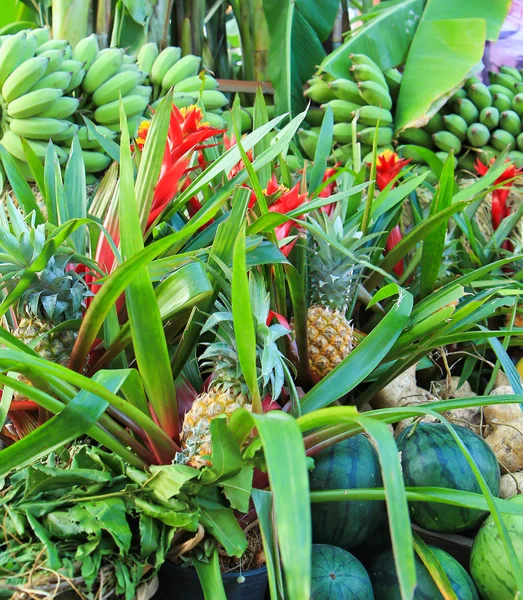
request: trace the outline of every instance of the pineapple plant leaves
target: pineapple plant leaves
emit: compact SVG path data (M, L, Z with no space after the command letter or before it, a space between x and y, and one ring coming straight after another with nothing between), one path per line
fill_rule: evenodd
M332 108L328 105L323 118L321 127L309 181L309 190L315 190L321 184L327 163L327 160L330 154L333 140L333 132L334 120Z

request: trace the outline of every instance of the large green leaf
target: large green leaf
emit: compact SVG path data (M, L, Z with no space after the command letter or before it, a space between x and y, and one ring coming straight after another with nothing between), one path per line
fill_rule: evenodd
M437 20L421 19L406 62L396 110L396 127L397 131L410 127L420 127L426 124L431 115L445 103L452 91L463 82L471 68L481 60L486 38L486 21L480 18L467 20L457 18L445 20Z
M310 0L263 0L264 8L271 39L269 56L270 74L275 90L277 111L281 114L302 109L304 105L302 85L312 74L316 67L325 57L322 42L328 37L338 10L338 0L324 0L320 3Z
M395 3L389 8L381 12L366 24L360 27L350 34L346 42L325 58L320 68L337 78L347 78L350 63L349 54L365 54L369 56L384 70L402 64L405 60L423 9L424 0L404 0L403 2Z

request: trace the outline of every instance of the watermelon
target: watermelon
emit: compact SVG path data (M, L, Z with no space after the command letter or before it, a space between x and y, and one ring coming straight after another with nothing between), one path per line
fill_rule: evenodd
M465 457L444 424L428 423L419 423L410 436L412 425L404 430L397 439L398 448L401 452L401 460L406 487L439 487L481 493L479 485ZM458 532L467 530L476 526L486 517L487 513L481 510L464 508L433 502L411 502L410 507L412 519L418 525L428 530L446 532ZM500 472L497 460L490 447L477 435L471 431L460 426L453 426L456 432L466 446L487 483L493 495L498 496L500 485Z
M378 555L369 568L369 573L376 600L401 600L401 595L395 567L393 554L391 550ZM439 548L428 546L440 563L448 578L452 588L459 600L479 600L478 593L470 576L457 560ZM415 554L415 563L417 584L414 595L413 600L443 600L444 598L430 574L419 557Z
M313 544L312 549L311 580L311 600L373 600L374 596L368 573L363 566L352 554L338 547L322 544Z
M364 435L360 434L332 446L314 457L315 467L310 476L310 489L314 491L320 490L366 488L382 487L382 482L378 457L372 445ZM314 543L329 544L347 549L357 545L373 532L379 524L384 510L384 503L377 501L353 500L344 502L334 502L312 503L311 508L313 539Z
M470 570L473 578L483 598L490 600L512 600L516 597L517 588L512 569L510 564L493 518L489 516L477 534L473 545L470 564ZM523 568L523 496L517 496L510 499L511 502L522 504L522 515L515 515L506 513L502 515L511 541L522 568Z

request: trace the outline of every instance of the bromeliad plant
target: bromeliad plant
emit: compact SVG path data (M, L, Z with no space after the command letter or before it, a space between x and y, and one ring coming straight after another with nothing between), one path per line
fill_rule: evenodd
M175 499L187 490L196 493L198 523L231 555L241 556L247 541L230 508L249 514L248 501L252 496L263 537L272 598L308 599L310 595L310 527L307 458L343 439L366 430L377 443L384 484L383 490L358 490L359 498L385 499L403 598L412 598L415 584L414 552L406 500L442 501L491 510L501 527L500 510L517 510L491 497L477 476L484 496L441 490L404 490L394 439L385 424L411 417L468 406L520 401L522 392L513 381L518 396L481 397L438 403L428 408L404 408L359 414L353 405L362 406L393 378L435 350L452 344L491 343L505 366L505 356L493 338L511 335L511 330L491 331L479 327L504 304L513 304L518 285L508 282L476 293L472 283L511 262L511 258L442 281L439 271L449 220L486 193L501 168L497 166L469 189L455 193L451 160L446 163L431 211L388 253L382 252L391 229L399 222L402 204L425 176L411 177L395 186L399 173L376 194L374 185L363 181L366 167L354 163L325 177L326 148L319 149L313 166L297 176L289 172L283 157L304 115L288 123L269 144L266 136L282 119L259 120L259 127L219 156L216 146L203 149L206 169L192 171L183 186L176 182L153 227L148 221L162 167L171 116L170 98L165 98L152 121L142 150L133 161L124 118L118 172L114 166L99 190L96 205L117 217L118 249L111 237L115 266L96 281L98 289L82 318L68 367L46 360L3 329L0 356L3 415L9 409L10 397L17 391L54 416L25 438L2 451L0 478L85 434L130 465L145 472L143 483L162 471ZM86 210L77 220L50 220L50 226L78 231L96 248L103 210L93 219ZM220 599L220 575L215 552L208 563L194 558L203 578ZM268 472L269 491L252 489L254 467ZM30 197L14 168L8 174L18 199ZM5 297L0 309L5 316L21 296L18 286ZM287 588L281 586L280 562L272 540L272 514ZM197 361L212 363L213 377L203 383ZM61 243L46 241L40 254L49 259ZM25 270L24 285L38 277L40 263ZM334 123L327 116L320 135L328 141ZM405 259L405 270L398 283L392 267ZM193 197L201 206L192 217L186 208ZM263 413L266 396L281 409ZM287 189L268 185L274 173ZM329 499L346 499L346 490L332 493ZM513 566L520 588L522 578L516 561ZM196 167L196 152L184 168ZM324 501L327 497L314 492L312 500ZM503 538L512 560L510 540ZM54 202L46 195L50 215ZM292 244L287 256L280 250ZM260 100L256 112L264 115Z

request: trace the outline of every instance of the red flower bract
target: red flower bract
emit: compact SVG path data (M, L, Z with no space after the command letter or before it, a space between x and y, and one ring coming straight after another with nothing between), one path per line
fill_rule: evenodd
M396 153L386 149L382 154L378 155L376 167L376 182L380 191L384 189L399 173L403 167L409 163L411 159L401 159Z
M497 230L503 219L507 217L511 212L506 203L510 192L510 188L514 182L514 178L523 172L522 168L517 169L508 159L505 161L508 165L501 175L495 180L494 185L500 185L504 184L504 189L495 189L492 193L491 221L494 230ZM475 168L479 175L484 176L489 170L495 159L491 159L490 164L486 165L477 158Z
M333 195L336 191L337 185L335 179L325 186L325 188L319 193L319 197L327 198ZM323 176L322 183L327 181L336 174L338 165L341 163L337 163L334 167L326 169ZM322 207L322 211L326 212L330 217L335 207L335 203L331 203Z

